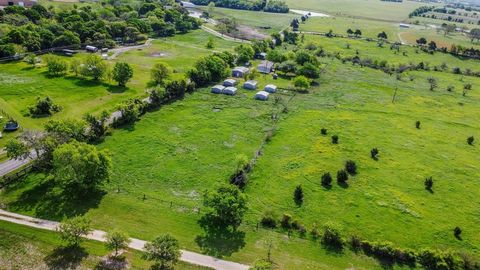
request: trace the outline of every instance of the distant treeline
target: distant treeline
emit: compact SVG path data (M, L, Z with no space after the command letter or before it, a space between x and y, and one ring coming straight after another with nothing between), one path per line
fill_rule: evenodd
M380 1L391 2L403 2L403 0L382 0Z
M261 11L277 13L288 13L289 9L285 2L280 0L268 0L270 1L264 0L191 0L191 2L197 5L207 5L212 2L218 7L230 8L235 9L246 10Z

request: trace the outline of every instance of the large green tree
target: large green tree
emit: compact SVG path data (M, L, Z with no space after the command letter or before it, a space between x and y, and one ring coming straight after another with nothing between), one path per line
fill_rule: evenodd
M231 228L235 231L241 223L245 212L247 209L246 201L247 201L245 194L243 194L239 188L233 185L224 185L214 191L208 192L204 195L203 205L208 209L203 219L209 225L219 227L223 229Z
M83 237L87 236L92 230L90 225L91 221L84 216L78 216L73 218L65 220L61 222L57 229L60 234L61 239L69 246L75 246L79 245Z
M151 242L147 243L144 248L145 250L144 259L155 262L155 264L152 268L164 270L168 269L172 269L178 261L181 255L178 241L172 236L168 234L164 234L157 237Z
M121 63L116 63L113 70L113 79L120 85L118 86L124 87L128 81L132 78L133 74L133 70L131 66L127 63L123 62L119 62Z

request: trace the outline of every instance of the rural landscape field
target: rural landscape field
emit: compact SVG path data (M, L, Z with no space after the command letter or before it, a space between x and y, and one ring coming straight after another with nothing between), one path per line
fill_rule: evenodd
M0 1L0 212L0 269L183 269L190 270L391 269L480 270L480 1L343 0L226 0L156 1L132 0Z

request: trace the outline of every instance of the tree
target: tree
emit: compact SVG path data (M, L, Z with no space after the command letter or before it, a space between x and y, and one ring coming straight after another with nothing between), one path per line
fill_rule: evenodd
M424 182L425 188L427 190L432 191L433 185L433 178L431 177L427 178L426 178Z
M215 2L210 2L207 6L207 11L208 15L210 18L213 17L213 14L215 10Z
M128 245L130 241L129 237L124 233L120 231L116 230L107 233L106 237L106 241L105 244L107 249L115 251L115 253L113 257L116 259L118 255L118 251L122 249L128 248Z
M203 219L211 225L224 229L229 228L236 230L241 223L245 212L247 208L246 201L246 196L236 186L230 185L225 185L220 187L215 191L205 193L203 200L203 205L208 209Z
M254 264L248 269L251 270L272 270L273 268L272 262L268 261L270 260L261 259L263 260L258 260L254 262Z
M344 240L342 236L339 228L334 224L330 223L325 223L322 238L322 243L325 245L332 247L342 249L344 244Z
M157 85L162 85L165 79L167 79L169 76L169 69L165 64L161 63L158 63L154 65L151 71L151 80Z
M111 160L108 154L104 151L97 150L96 147L81 142L73 141L73 142L62 145L53 152L53 174L55 179L63 188L80 193L93 190L103 183L109 180L111 175Z
M73 72L77 77L81 72L81 62L77 58L73 58L70 62L70 71Z
M420 129L421 127L421 122L420 121L416 121L415 125L417 129Z
M349 174L354 175L357 173L357 169L356 164L355 162L351 160L347 160L345 164L345 169Z
M90 220L83 216L77 216L70 219L65 220L59 224L58 229L61 239L66 242L68 246L75 246L79 245L83 237L87 236L92 230L90 224Z
M426 43L427 45L427 40L425 38L421 37L420 39L416 40L416 43L421 46L425 45Z
M379 159L378 158L377 155L379 154L379 150L377 148L373 148L371 151L371 158L375 160Z
M42 98L38 97L37 98L35 105L31 106L28 107L29 111L32 116L46 116L51 115L61 110L61 107L53 103L52 99L49 97Z
M172 269L179 260L181 254L178 240L172 236L168 234L162 234L154 239L154 240L144 245L145 253L143 256L146 260L155 262L155 265L151 268L162 270Z
M480 41L480 28L474 28L476 29L471 29L469 35L470 38L472 43L473 43L476 38L477 42Z
M310 81L304 76L296 76L298 77L294 78L293 83L294 87L304 90L310 88Z
M300 75L304 76L308 78L315 79L320 77L320 71L318 67L313 64L309 62L297 69L297 74Z
M133 70L131 66L127 63L123 62L116 62L113 71L113 79L117 82L119 86L124 87L128 81L132 78L133 74Z
M453 233L454 231L454 236L458 239L460 240L461 238L462 230L461 228L457 226L457 227L454 228Z
M463 90L463 96L466 96L469 90L470 91L472 88L472 84L470 83L466 83L465 85L464 83Z
M388 39L388 37L386 33L386 32L383 31L376 36L380 39L384 39L384 40Z
M349 28L347 31L347 33L349 36L354 34L354 31L353 30Z
M215 47L214 39L211 37L210 36L207 42L206 47L208 49L214 49ZM211 3L213 3L212 1Z
M334 135L330 138L332 139L332 144L338 144L339 137L337 136L339 135Z
M455 31L455 30L457 26L454 24L448 24L444 23L443 25L442 23L442 29L444 32L444 36L448 35L451 32Z
M346 171L344 170L339 170L337 173L337 182L340 184L344 184L346 183L348 179L348 175Z
M329 172L325 173L324 173L321 178L321 182L322 186L327 187L331 186L332 181L332 177Z
M301 185L299 185L295 188L294 195L294 200L297 205L301 205L302 204L304 199L304 195L303 190Z
M433 52L434 51L436 51L437 47L436 43L433 41L431 41L428 46L428 49Z
M471 136L467 138L467 142L469 145L473 145L473 144L475 140L474 136Z
M8 158L11 158L19 160L24 159L30 156L30 150L28 145L17 139L15 139L7 142L5 148L7 155Z
M82 75L86 77L91 77L95 80L98 80L102 78L105 74L107 70L107 65L100 56L93 54L91 54L85 59L81 72Z
M356 29L354 33L354 34L356 37L360 37L362 34L361 30L360 29Z
M430 91L434 91L434 89L438 87L437 79L433 77L428 77L427 80L428 84L429 82L430 87Z
M47 66L47 73L51 76L59 76L64 75L67 71L67 66L68 66L67 62L61 59L60 57L51 55L48 55L44 58Z

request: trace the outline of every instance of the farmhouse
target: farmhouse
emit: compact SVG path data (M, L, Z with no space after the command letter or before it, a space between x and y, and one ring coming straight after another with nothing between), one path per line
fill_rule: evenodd
M272 84L268 84L270 85L266 85L264 89L265 92L271 93L275 93L277 90L277 86Z
M243 88L249 90L253 90L257 89L258 82L253 80L249 80L244 83Z
M235 67L232 71L232 76L234 77L241 78L245 76L245 75L249 73L249 69L246 67Z
M37 0L0 0L0 6L16 6L14 5L25 7L30 7L37 4L38 3Z
M234 79L227 79L223 82L223 86L227 87L231 87L236 85L237 83L238 82Z
M262 73L268 73L272 72L274 65L274 63L269 61L263 60L257 67L258 71Z
M235 95L237 91L237 88L235 87L227 87L223 90L223 94L228 95Z
M226 88L222 85L216 85L211 88L211 93L220 94L224 92L222 91Z
M264 91L260 91L256 93L255 98L255 99L264 101L268 100L269 93Z

